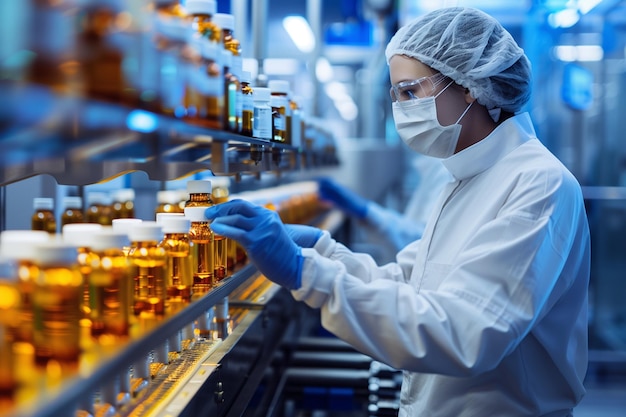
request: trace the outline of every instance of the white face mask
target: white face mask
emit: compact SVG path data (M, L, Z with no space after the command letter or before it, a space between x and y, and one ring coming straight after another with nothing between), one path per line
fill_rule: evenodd
M454 154L460 134L462 126L458 124L470 108L473 102L468 105L455 124L442 127L437 118L437 111L435 101L436 97L448 88L451 83L435 96L393 102L392 107L393 116L396 128L400 137L410 148L419 153L438 158L448 158Z

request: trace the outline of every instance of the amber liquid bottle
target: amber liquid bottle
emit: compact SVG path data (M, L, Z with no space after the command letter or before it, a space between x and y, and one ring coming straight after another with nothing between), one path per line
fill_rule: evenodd
M186 218L182 215L170 215L162 217L157 221L163 226L164 237L160 245L166 249L168 256L168 268L169 272L166 283L167 291L167 300L173 313L180 310L191 301L193 286L193 268L192 253L194 244L189 235L191 225L190 220Z
M212 186L211 181L201 180L192 180L187 182L187 189L189 193L189 199L186 203L185 208L185 215L191 222L189 236L194 245L192 252L194 281L193 288L193 293L199 295L204 294L210 290L216 283L216 277L214 272L216 268L214 255L216 251L214 246L215 244L215 236L209 226L209 222L204 216L204 210L214 204L211 198Z
M127 232L110 229L104 229L96 233L90 248L91 270L89 279L90 297L89 301L90 305L91 333L93 337L99 337L104 335L114 337L125 337L129 335L131 313L130 308L132 301L132 290L129 259L124 252L124 247L129 246L130 242Z
M0 235L0 256L9 261L15 262L19 279L16 285L21 297L19 309L17 316L16 326L12 331L14 341L27 343L32 345L33 341L33 307L32 302L35 285L35 281L39 274L39 268L35 263L37 248L37 244L48 242L51 236L46 232L42 231L31 231L13 230L11 231L3 231Z
M63 205L63 211L61 214L61 228L67 224L83 223L85 220L83 212L82 203L82 198L78 196L67 196L62 199Z
M135 315L147 318L159 317L165 315L167 294L166 283L168 274L167 261L167 251L159 245L163 238L162 226L152 221L144 221L130 226L129 235L131 243L128 257L130 261L131 275L134 285L134 295L133 310Z
M81 307L83 298L83 276L80 271L77 262L77 247L56 241L37 244L36 256L34 262L38 267L38 274L35 280L32 302L34 318L33 337L36 364L44 367L52 360L62 364L77 365L81 351L80 342L80 321L82 317Z
M53 209L54 201L52 198L35 198L33 201L33 206L34 212L31 218L31 230L39 230L47 232L51 234L55 234L57 229L56 221Z

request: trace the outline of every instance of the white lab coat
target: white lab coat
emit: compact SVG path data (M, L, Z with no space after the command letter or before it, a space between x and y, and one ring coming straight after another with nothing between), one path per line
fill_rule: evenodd
M537 140L528 114L520 114L502 123L491 135L443 162L456 180L445 188L420 240L409 245L397 255L397 262L378 267L368 255L353 253L325 233L312 249L303 249L302 287L291 294L311 306L320 308L323 326L361 351L404 372L400 416L452 417L517 416L567 416L584 394L583 380L587 364L587 291L590 262L589 232L580 186L568 170Z

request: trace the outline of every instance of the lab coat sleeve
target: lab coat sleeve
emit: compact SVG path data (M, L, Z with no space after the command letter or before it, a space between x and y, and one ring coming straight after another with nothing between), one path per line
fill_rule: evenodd
M369 282L380 279L388 279L396 281L404 281L410 274L416 249L414 244L411 248L404 251L405 254L398 263L394 263L379 267L374 260L369 254L352 252L346 247L332 238L329 232L325 231L315 244L313 250L309 253L316 253L331 260L335 260L341 263L343 268L352 276L364 282Z
M366 221L378 232L391 242L395 250L399 250L403 248L408 244L420 238L424 230L424 222L418 219L412 219L397 212L383 207L373 202L369 202L367 206Z
M437 373L456 376L474 375L493 369L510 353L531 330L533 326L558 300L571 284L563 272L567 258L574 259L578 256L584 263L585 251L570 253L577 233L582 229L571 220L581 221L581 198L571 179L564 195L560 190L560 181L556 179L511 196L499 215L479 228L456 259L445 269L438 289L419 290L404 280L361 279L357 274L366 274L373 265L363 262L357 268L352 262L358 263L347 249L334 249L330 258L312 250L303 250L304 257L302 287L292 293L295 298L321 310L322 323L324 327L362 352L395 368L418 372ZM403 270L387 267L378 270L377 274L391 273Z

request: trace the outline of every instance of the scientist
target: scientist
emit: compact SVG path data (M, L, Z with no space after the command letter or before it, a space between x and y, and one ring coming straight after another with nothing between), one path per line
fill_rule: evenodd
M392 86L393 116L400 136L414 151L441 158L454 179L442 193L421 238L398 253L395 262L378 267L368 255L354 253L318 229L283 225L275 213L243 201L232 201L207 209L215 233L239 240L263 275L290 290L293 297L321 310L322 326L363 352L404 372L399 415L436 417L535 416L570 416L584 394L583 380L587 364L587 291L590 263L590 238L581 189L573 175L545 148L535 135L529 115L520 111L530 96L531 72L528 59L507 31L491 16L472 8L445 8L431 12L399 29L386 48Z

